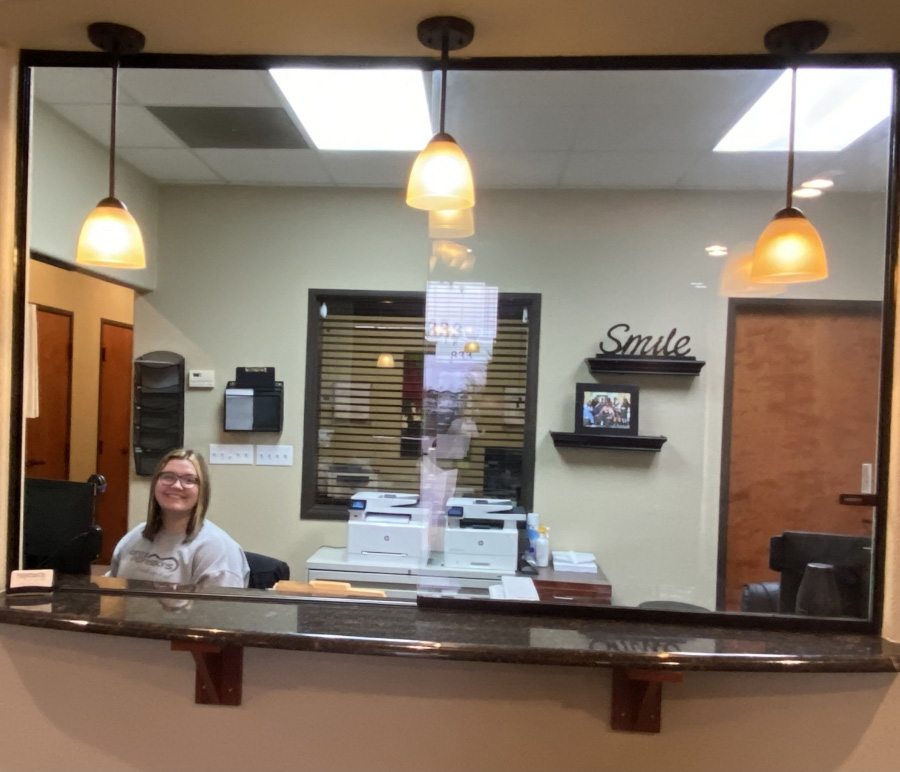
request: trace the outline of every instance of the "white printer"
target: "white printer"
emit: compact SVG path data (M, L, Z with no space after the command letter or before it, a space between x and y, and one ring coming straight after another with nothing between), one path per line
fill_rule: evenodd
M429 513L427 508L417 507L418 497L413 494L392 493L375 491L362 491L353 495L350 499L347 544L347 559L351 562L363 564L382 564L400 566L421 566L426 564L430 555L429 538Z
M447 520L444 536L444 565L448 567L483 568L514 572L517 567L520 550L520 531L524 526L526 514L511 499L471 498L450 498L447 503Z

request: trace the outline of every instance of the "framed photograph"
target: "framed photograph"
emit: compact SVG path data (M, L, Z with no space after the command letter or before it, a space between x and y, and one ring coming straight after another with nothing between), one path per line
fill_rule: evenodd
M638 435L638 387L629 385L607 385L591 383L581 383L576 385L575 416L575 432L588 434L599 433Z

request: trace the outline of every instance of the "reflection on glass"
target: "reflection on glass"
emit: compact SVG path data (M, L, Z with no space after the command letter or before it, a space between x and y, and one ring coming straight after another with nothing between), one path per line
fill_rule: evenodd
M156 350L180 351L189 368L218 373L214 388L186 392L185 435L204 453L211 442L283 443L294 447L293 467L216 466L211 516L246 548L284 558L299 577L319 544L347 545L347 522L309 522L310 516L344 517L354 493L383 491L423 497L442 518L447 498L506 498L536 511L553 532L551 549L593 554L617 605L664 601L738 612L793 613L779 607L783 574L770 569L770 538L790 532L872 538L874 510L837 504L838 493L858 491L862 464L879 479L877 438L889 125L884 119L843 149L798 152L796 179L833 181L823 195L803 203L830 253L828 280L791 288L753 286L741 260L784 197L784 151L714 153L722 136L780 76L780 70L454 71L459 113L453 128L479 176L477 232L429 237L424 213L408 210L402 196L411 154L332 151L297 145L302 133L288 118L289 142L263 131L241 148L189 134L175 112L210 109L189 95L217 93L226 103L254 93L257 119L284 110L266 72L127 69L120 84L131 116L121 127L121 183L145 234L149 272L121 314L113 285L57 292L58 282L88 278L31 261L27 301L73 314L72 410L62 431L40 429L50 412L28 419L27 475L83 480L96 470L99 348L94 333L103 318L134 326L133 356ZM65 262L72 256L81 220L106 182L105 130L97 133L92 116L107 112L104 70L40 68L35 76L31 242L35 250ZM669 438L659 453L554 448L548 430L571 431L577 382L640 387L641 431ZM591 375L583 363L614 323L656 338L677 326L706 365L698 376L677 378L660 373ZM285 428L279 439L221 433L222 376L238 365L276 366L286 383ZM117 512L132 526L143 518L147 483L125 470ZM528 356L540 338L540 401L528 408L539 364ZM308 371L302 354L309 331L321 354ZM726 245L734 263L707 255L709 245ZM540 293L540 306L517 302L515 293ZM808 561L838 566L840 556L811 556ZM403 306L400 290L418 293L417 305ZM394 368L375 367L381 352L393 355ZM859 573L858 586L868 598L869 574ZM891 99L889 82L873 103ZM312 289L311 320L303 298Z

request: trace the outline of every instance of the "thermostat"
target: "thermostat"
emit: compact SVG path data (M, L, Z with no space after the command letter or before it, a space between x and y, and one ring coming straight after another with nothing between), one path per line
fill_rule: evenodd
M197 370L191 369L188 373L188 388L214 388L215 384L215 377L214 370Z

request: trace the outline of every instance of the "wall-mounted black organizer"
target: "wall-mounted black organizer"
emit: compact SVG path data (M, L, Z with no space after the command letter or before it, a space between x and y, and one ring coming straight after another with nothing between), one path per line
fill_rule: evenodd
M227 383L225 391L224 420L223 430L230 431L282 432L283 423L283 381L275 381L275 367L237 367L236 372L236 379Z
M133 420L133 449L136 473L140 475L152 475L160 459L170 450L183 446L185 369L184 358L177 353L165 351L154 351L137 358L134 363Z

